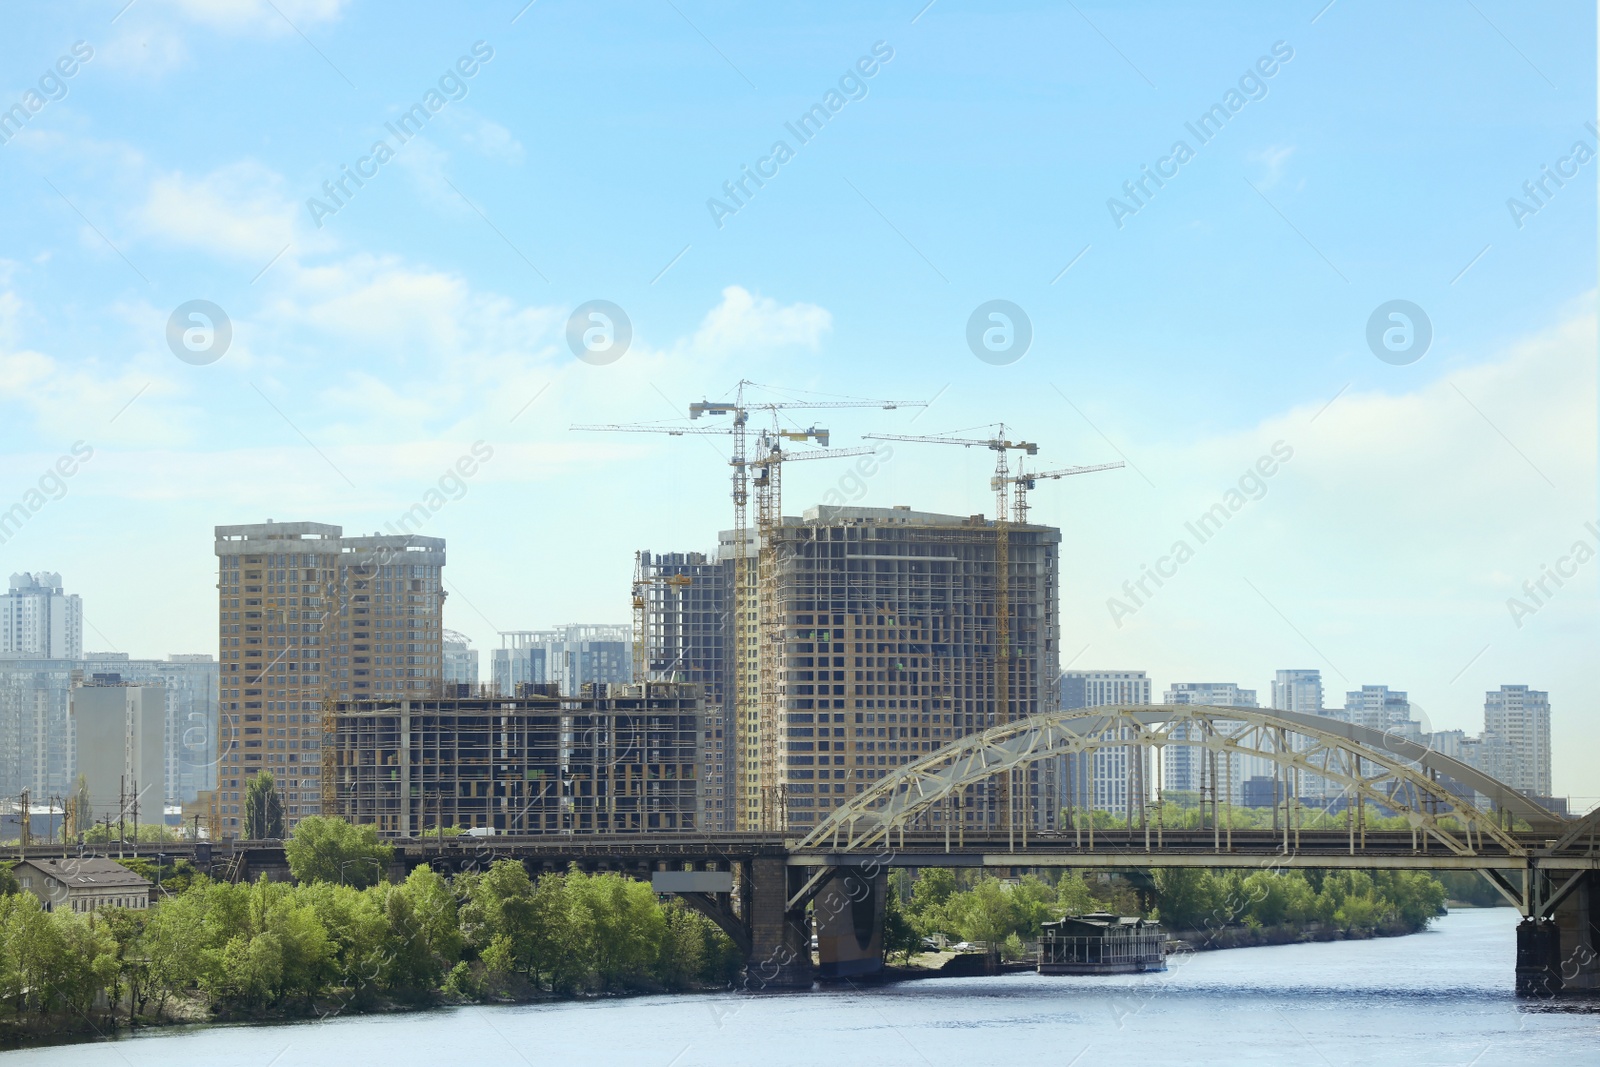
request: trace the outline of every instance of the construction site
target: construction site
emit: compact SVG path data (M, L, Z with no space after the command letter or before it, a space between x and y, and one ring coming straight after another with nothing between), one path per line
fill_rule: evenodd
M609 833L697 830L700 694L697 685L651 682L626 685L592 684L576 697L528 688L515 699L495 697L341 701L333 705L332 788L338 814L351 821L375 826L381 835L408 838L445 828L496 834Z
M701 732L705 763L702 827L721 831L806 831L886 774L960 738L1058 705L1060 531L1029 523L1027 493L1041 481L1121 467L1121 462L1036 472L1023 469L1039 445L1010 437L1002 424L980 436L863 434L863 438L989 450L994 456L994 516L937 514L910 509L819 505L797 517L783 516L782 471L786 463L863 456L875 447L829 448L829 430L794 424L794 410L923 407L923 402L850 399L752 400L743 381L732 401L690 404L690 424L591 425L574 429L725 437L729 444L734 524L720 535L718 555L639 552L633 585L635 677L696 683L707 694ZM1053 828L1063 787L1056 765L1047 764L976 786L924 818L929 828L952 824L975 829Z

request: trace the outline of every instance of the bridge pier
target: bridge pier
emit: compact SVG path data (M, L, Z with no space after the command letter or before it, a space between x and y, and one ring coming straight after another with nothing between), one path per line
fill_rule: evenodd
M814 979L808 926L803 905L791 911L788 906L793 881L800 872L788 866L784 856L755 856L742 864L740 884L741 909L750 937L743 987L748 991L772 988L810 988Z
M817 928L819 975L824 978L841 978L882 972L884 959L884 926L887 890L887 872L882 866L835 867L814 897L813 911Z

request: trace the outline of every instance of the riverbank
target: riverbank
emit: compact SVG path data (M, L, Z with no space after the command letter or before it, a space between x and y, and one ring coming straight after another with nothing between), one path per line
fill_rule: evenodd
M519 1064L518 1050L534 1063L593 1062L618 1067L741 1067L754 1063L777 1067L844 1058L887 1067L958 1067L963 1064L1053 1062L1123 1059L1183 1067L1191 1064L1276 1065L1287 1059L1317 1063L1403 1063L1413 1067L1520 1062L1593 1063L1600 1016L1527 1004L1513 996L1516 915L1505 908L1453 912L1418 936L1196 953L1182 966L1158 975L1051 977L1033 975L829 987L798 997L716 993L596 998L522 1006L459 1007L393 1015L330 1018L325 1022L165 1028L135 1032L124 1040L0 1053L0 1067L124 1067L168 1063L231 1067L339 1067L357 1062Z

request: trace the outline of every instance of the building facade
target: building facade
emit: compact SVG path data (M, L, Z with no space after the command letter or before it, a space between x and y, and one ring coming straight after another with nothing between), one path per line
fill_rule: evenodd
M470 639L454 631L444 630L442 643L443 653L442 676L446 685L476 687L479 683L479 651L471 647Z
M153 885L148 880L108 858L92 857L71 857L62 859L25 859L16 863L13 872L22 890L36 896L45 911L64 910L91 912L102 907L119 907L141 910L149 907Z
M1320 670L1310 669L1277 670L1271 690L1273 709L1315 715L1325 714L1323 707L1324 696Z
M215 551L219 567L219 633L221 676L218 773L210 820L214 837L236 837L241 833L243 794L249 780L262 770L271 771L284 801L286 830L307 815L320 813L322 704L336 699L397 699L438 694L443 672L442 627L444 540L413 535L344 536L339 526L308 522L274 523L216 527Z
M501 633L502 648L494 651L491 661L495 691L504 696L516 696L521 685L555 685L563 695L578 695L586 683L623 684L632 680L632 639L630 627L607 624L570 624L540 631L509 631Z
M1548 692L1532 690L1527 685L1502 685L1499 690L1486 692L1484 709L1483 760L1487 765L1483 769L1506 784L1532 797L1550 797L1552 789L1551 768L1550 711Z
M70 706L73 687L97 681L159 687L166 701L164 737L166 804L191 802L200 791L212 788L215 773L218 664L210 655L174 655L165 660L136 660L123 653L91 653L81 659L72 660L0 655L0 796L15 796L25 788L42 804L50 797L65 797L75 781L74 737Z
M374 825L383 836L418 837L443 827L499 834L620 833L690 831L698 829L698 768L702 710L697 685L652 681L641 685L590 684L579 697L535 693L512 699L500 697L340 701L336 707L335 762L337 797L328 810L354 822Z
M1149 779L1150 769L1141 766L1133 746L1101 747L1092 753L1063 758L1061 764L1068 807L1077 810L1099 810L1126 817L1131 805L1137 807L1137 790ZM1152 684L1146 672L1130 670L1071 670L1061 673L1061 707L1065 710L1151 703ZM1112 734L1108 731L1101 740L1113 740Z
M775 531L773 595L757 597L776 606L782 648L775 665L777 721L748 722L745 708L736 709L737 776L743 780L736 829L759 828L764 803L776 804L782 827L801 834L881 777L958 738L1057 706L1059 529L1012 524L1008 535L1008 643L1000 645L997 526L981 516L960 517L889 508L819 506L781 522ZM991 782L969 790L948 812L931 812L931 826L956 818L971 828L997 828L1020 818L1040 827L1054 826L1060 790L1050 765L1019 771L1014 787ZM768 729L775 759L765 758L761 734Z
M645 663L648 678L692 683L701 687L704 718L701 740L701 828L711 832L733 830L734 802L731 779L731 742L735 732L731 623L733 568L732 558L717 560L699 552L640 553L639 559L645 599Z
M1193 794L1197 797L1225 797L1231 804L1244 803L1245 785L1252 777L1273 776L1273 763L1261 757L1234 752L1213 761L1207 749L1185 745L1170 745L1163 750L1163 788L1167 791ZM1240 688L1236 683L1174 683L1164 694L1164 703L1246 708L1258 708L1256 690ZM1175 740L1186 738L1191 725L1177 727L1173 734Z
M69 709L73 726L76 775L83 778L89 801L89 812L78 812L80 826L100 820L161 823L167 793L165 747L167 701L162 687L101 681L72 688Z
M60 574L51 572L11 574L9 581L9 590L0 596L0 655L9 654L45 659L81 659L83 655L83 619L81 598L76 594L65 594Z
M1347 691L1343 713L1338 717L1343 721L1420 742L1422 734L1421 725L1412 719L1412 709L1406 692L1394 691L1383 685L1369 686L1357 691Z

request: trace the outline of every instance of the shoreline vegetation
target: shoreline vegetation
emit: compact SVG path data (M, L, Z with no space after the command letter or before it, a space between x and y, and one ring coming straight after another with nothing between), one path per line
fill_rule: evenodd
M158 898L148 910L47 911L0 866L0 1048L111 1038L153 1026L320 1019L339 1014L407 1011L447 1005L523 1003L584 997L758 988L732 942L710 921L673 898L659 900L648 884L608 872L529 875L521 862L500 858L483 869L445 876L424 865L396 884L381 880L392 854L371 829L316 816L302 821L285 845L293 882L233 883L209 879L184 862L163 867ZM1407 934L1423 930L1443 909L1447 886L1431 876L1409 872L1160 870L1140 879L1061 872L1003 880L979 872L892 869L885 918L886 981L934 976L923 940L940 934L987 946L990 969L1015 969L1042 923L1069 914L1103 910L1156 917L1192 950ZM1449 894L1470 904L1491 904L1467 881ZM153 880L158 873L147 860L124 863Z

